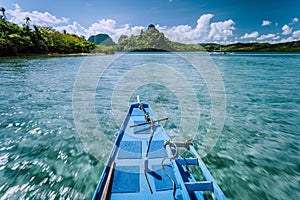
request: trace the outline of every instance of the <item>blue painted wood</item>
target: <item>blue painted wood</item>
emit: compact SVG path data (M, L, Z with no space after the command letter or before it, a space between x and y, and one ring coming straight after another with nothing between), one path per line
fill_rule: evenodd
M159 140L157 141L153 140L151 143L149 151L149 158L163 158L167 157L167 154L164 148L164 142L163 140Z
M182 165L198 165L199 163L198 164L198 159L196 158L184 158L182 159L181 157L180 159L176 159L177 164Z
M166 175L163 171L160 165L157 165L153 166L153 173L161 177L154 178L155 186L156 191L171 190L172 190L173 186L171 181ZM166 164L165 169L170 176L176 181L173 168L171 165L167 165ZM176 182L175 182L176 184L178 183ZM150 174L152 173L147 173Z
M208 181L203 181L201 182L186 182L185 185L187 189L189 192L196 191L213 191L213 183Z
M140 170L139 166L116 166L115 170L114 171L113 180L111 190L112 193L130 193L137 192L140 190L139 177L139 170Z
M140 141L121 141L120 144L118 151L118 159L138 159L142 158L142 142Z

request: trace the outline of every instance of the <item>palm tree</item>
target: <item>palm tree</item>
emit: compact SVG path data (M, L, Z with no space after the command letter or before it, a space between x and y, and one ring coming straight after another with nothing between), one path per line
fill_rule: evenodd
M27 25L29 25L31 20L30 19L28 16L23 19L25 20Z
M5 12L6 11L4 7L1 7L0 12L1 10L2 14L1 19L5 20L6 19Z
M26 33L26 34L30 35L30 26L29 28L30 23L30 19L28 16L24 18L24 19L26 23L26 25L24 24L23 26Z

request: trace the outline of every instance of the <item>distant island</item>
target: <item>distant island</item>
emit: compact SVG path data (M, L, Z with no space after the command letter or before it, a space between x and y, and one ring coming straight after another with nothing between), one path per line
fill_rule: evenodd
M300 41L293 41L295 42L277 43L273 44L265 43L238 43L226 45L214 44L215 43L205 44L200 44L206 51L211 52L215 52L213 51L220 52L218 51L225 52L300 52Z
M124 35L123 35L119 38L117 47L118 51L123 51L127 52L132 51L151 51L149 52L158 51L190 51L188 52L197 51L202 51L206 50L199 45L197 44L186 44L175 42L170 41L169 39L165 37L163 33L158 31L153 24L150 24L147 29L146 31L141 31L140 35L128 37Z
M132 36L129 37L125 35L120 36L117 44L113 46L112 50L123 52L159 52L163 51L176 52L193 52L197 51L220 52L300 52L300 41L281 43L272 44L266 43L239 43L224 45L212 43L192 44L186 44L170 41L163 33L158 31L153 24L150 24L146 31L141 31L140 35ZM103 46L107 41L112 41L108 35L100 34L97 36L104 39L100 40ZM88 41L94 41L96 36L92 36ZM100 47L103 49L104 47Z
M88 38L88 41L93 43L97 45L111 46L115 46L116 45L113 41L111 37L107 34L96 34L98 35L93 35Z
M207 44L186 44L170 41L163 33L158 31L154 25L150 24L146 30L142 30L139 35L134 35L129 37L124 35L120 36L117 44L115 44L108 34L99 34L92 36L87 40L82 36L79 36L65 32L61 33L50 27L30 25L30 20L28 17L24 19L25 23L21 26L7 21L3 15L0 15L0 56L8 56L40 54L66 54L89 53L97 53L112 54L117 51L124 52L140 51L155 52L161 52L165 51L174 52L184 52L207 51L211 52L215 51L228 52L300 52L300 41L274 44L264 43L240 43L225 45L211 43Z

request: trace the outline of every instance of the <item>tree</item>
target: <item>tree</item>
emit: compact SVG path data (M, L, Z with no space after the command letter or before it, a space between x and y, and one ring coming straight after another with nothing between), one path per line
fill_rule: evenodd
M128 39L128 36L124 35L121 35L118 40L118 43L121 43L123 40Z
M6 11L4 7L1 7L0 11L2 12L1 20L5 20L4 21L6 20L5 11Z
M25 21L28 26L29 26L31 19L30 21L30 16L29 18L28 16L24 18Z
M30 26L30 21L31 21L29 17L28 16L24 18L24 19L26 23L26 25L24 25L25 34L30 35L30 29L29 24Z
M7 56L27 54L34 54L69 53L74 53L91 52L96 46L83 38L73 34L63 34L59 32L51 27L44 27L33 25L31 30L29 26L30 17L26 18L27 24L24 23L21 27L8 21L0 21L0 56ZM106 50L110 53L110 49ZM0 14L1 17L1 11Z

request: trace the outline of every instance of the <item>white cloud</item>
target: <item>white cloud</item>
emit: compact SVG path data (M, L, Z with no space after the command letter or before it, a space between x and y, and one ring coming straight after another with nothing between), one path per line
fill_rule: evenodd
M292 34L292 37L296 39L296 40L300 40L300 30L296 30L298 31L294 31Z
M282 38L284 39L280 40L280 43L291 42L296 40L292 38L294 37L289 37L287 38Z
M294 19L293 17L292 23L296 23L300 20L296 17Z
M266 26L271 25L271 21L267 20L263 20L261 27L262 26Z
M64 17L60 18L58 18L52 15L48 12L44 12L44 13L36 11L29 12L23 11L19 5L17 4L15 4L15 10L9 10L6 12L10 17L10 21L19 25L24 24L25 22L25 17L29 17L32 24L44 26L52 26L60 24L68 23L69 19Z
M212 14L204 14L197 20L197 24L195 28L190 27L192 26L186 25L180 25L169 28L170 27L162 27L158 25L157 27L159 31L163 32L170 40L178 42L189 43L193 43L202 42L204 37L206 41L207 40L209 39L208 37L210 33L210 21L213 16Z
M143 31L144 27L140 26L129 27L131 26L127 24L120 26L118 26L116 21L111 19L102 19L95 23L94 23L89 27L85 30L85 35L89 37L89 36L97 34L102 33L108 34L116 43L118 39L121 35L128 35L126 36L134 35L139 35L142 29Z
M166 37L173 41L189 43L194 43L197 42L193 40L194 34L192 27L187 25L183 25L175 26L170 28L165 26L156 25L156 28L160 31L164 33Z
M279 42L280 37L280 33L276 33L278 34L270 34L262 35L255 41L253 42L260 42L274 44Z
M282 40L279 41L283 43L283 42L287 42L298 41L300 40L300 30L296 30L298 31L294 31L290 37L287 38L283 38Z
M197 25L195 29L194 30L195 33L199 34L199 37L201 37L205 35L206 37L210 32L210 21L213 17L213 14L203 14L202 17L201 15L197 21Z
M57 26L54 28L58 31L63 32L61 31L66 30L68 34L69 33L70 33L78 35L84 35L85 37L85 28L81 26L78 22L74 21L73 24L69 24L64 26Z
M233 34L233 30L235 30L234 21L230 19L222 22L215 22L211 23L211 19L213 18L213 14L204 14L198 18L197 23L195 29L188 25L183 25L175 26L170 28L166 27L157 26L158 30L162 31L170 40L178 42L189 43L197 43L214 42L218 42L225 43Z
M235 30L234 25L235 23L231 19L223 22L219 22L213 23L211 25L211 30L209 36L211 38L215 41L227 41L228 37L234 36L233 35L233 30Z
M243 36L242 35L241 39L256 38L260 35L259 34L256 30L255 32L249 33L251 34L247 33Z
M292 33L292 28L287 25L284 25L282 28L283 33L282 31L283 36L284 35L287 35Z
M272 38L272 39L276 38L276 35L274 34L268 34L266 35L262 35L256 39L259 40L263 40ZM277 37L277 39L278 39L278 38Z
M297 17L294 17L288 25L292 26L292 25L296 24L299 20Z

